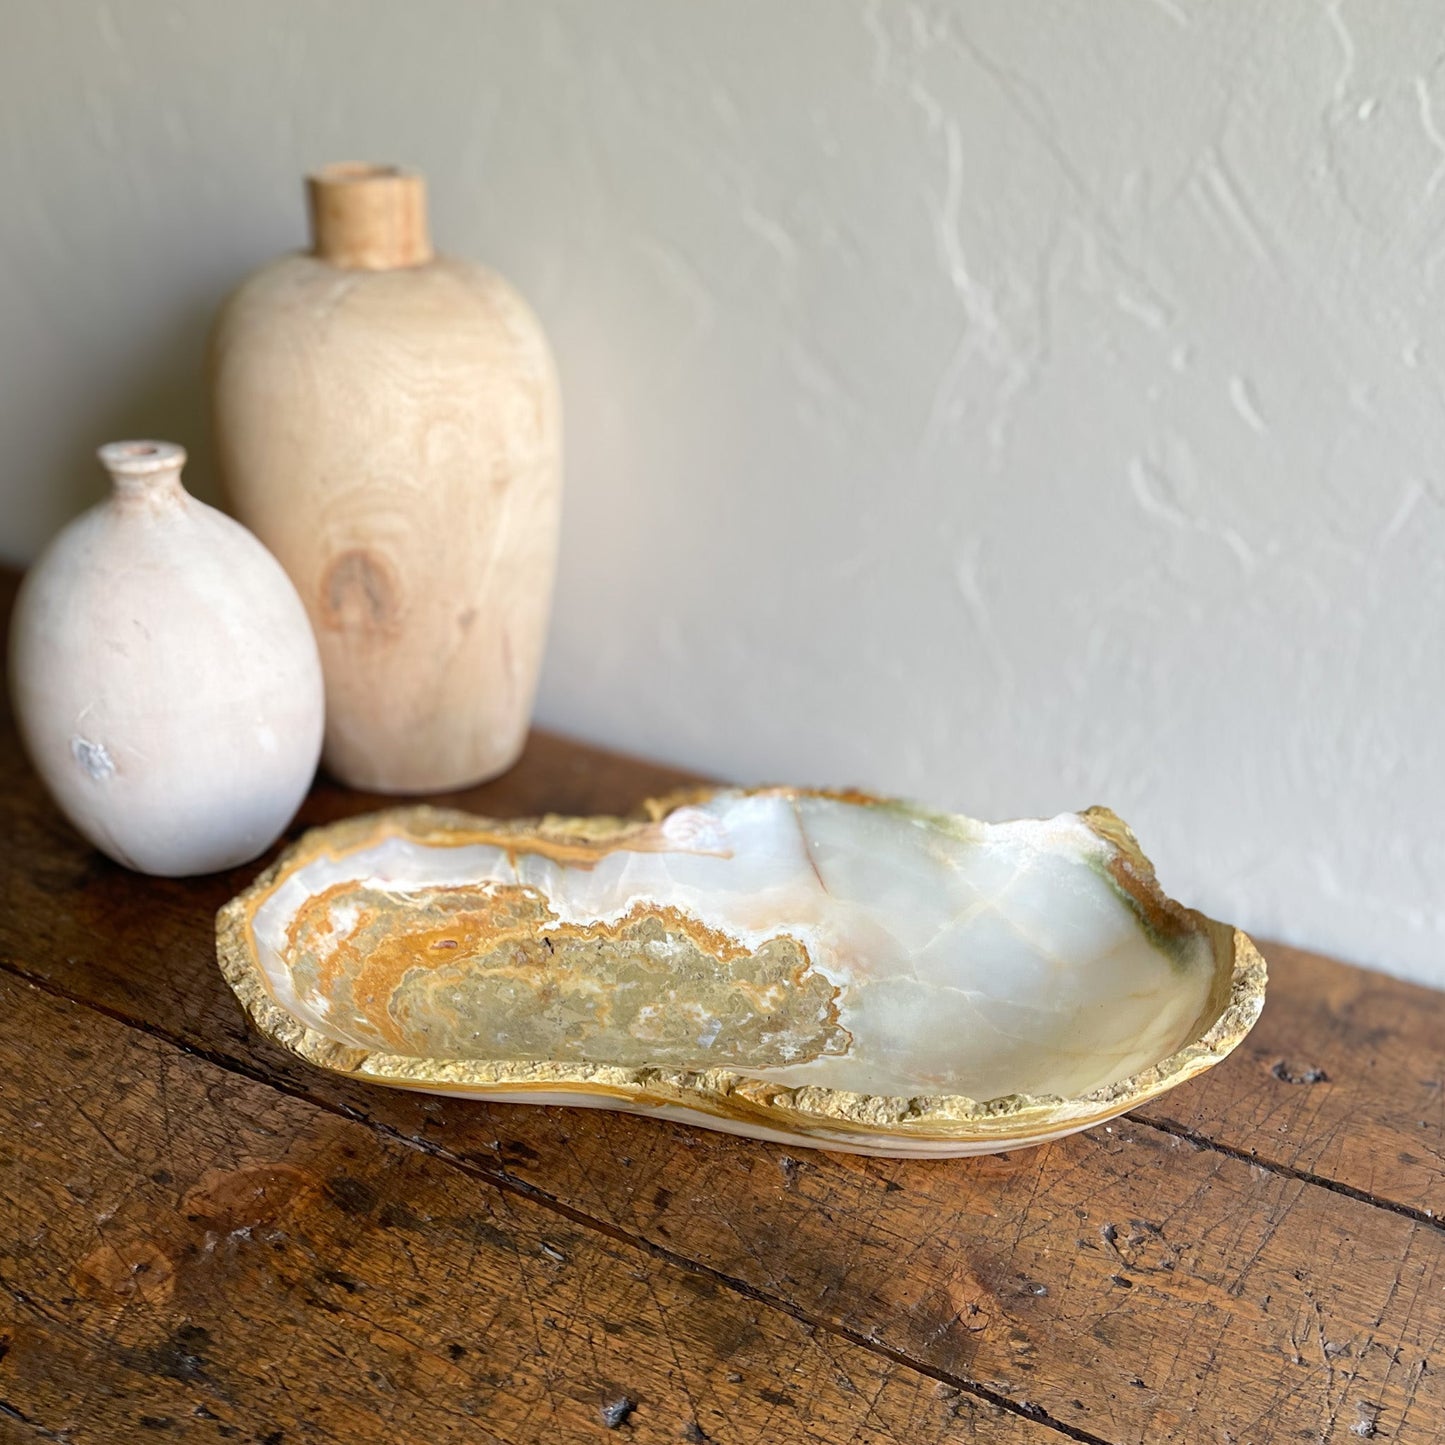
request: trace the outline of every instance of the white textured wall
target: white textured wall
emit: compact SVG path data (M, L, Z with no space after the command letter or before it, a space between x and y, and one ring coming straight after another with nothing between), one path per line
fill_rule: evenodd
M209 313L235 277L302 238L301 171L332 158L398 159L428 172L442 245L493 261L529 293L556 341L570 411L565 564L540 716L576 734L743 778L854 781L995 817L1107 801L1132 821L1175 892L1263 932L1442 984L1445 973L1445 14L1438 3L1321 3L1317 0L998 0L926 5L890 0L579 0L565 4L0 0L0 490L0 551L21 559L99 488L89 451L106 437L155 431L190 444L205 470L197 364Z

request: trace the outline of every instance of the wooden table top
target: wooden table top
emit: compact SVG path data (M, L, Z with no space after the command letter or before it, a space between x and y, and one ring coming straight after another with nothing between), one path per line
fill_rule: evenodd
M720 1442L1112 1442L1445 1442L1445 1069L1445 996L1285 947L1266 948L1273 980L1262 1022L1228 1062L1129 1117L1050 1146L972 1161L896 1162L786 1149L615 1113L483 1104L390 1091L314 1072L252 1033L214 963L213 914L260 869L182 882L139 878L87 848L58 816L21 758L8 715L0 726L0 785L6 799L0 948L0 1439L19 1441L441 1442L606 1440ZM494 815L622 810L683 780L678 772L540 734L512 774L445 802ZM381 804L321 781L292 831Z

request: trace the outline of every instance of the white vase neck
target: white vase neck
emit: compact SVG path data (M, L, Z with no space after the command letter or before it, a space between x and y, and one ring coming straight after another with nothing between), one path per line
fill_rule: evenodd
M113 495L120 500L142 499L158 501L184 496L180 475L187 459L186 449L174 443L150 440L136 440L109 443L99 448L98 457L112 480Z

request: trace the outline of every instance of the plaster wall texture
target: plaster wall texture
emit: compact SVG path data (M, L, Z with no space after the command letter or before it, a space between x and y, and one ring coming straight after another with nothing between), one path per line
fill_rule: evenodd
M1133 823L1175 894L1259 932L1445 986L1445 20L1437 4L1302 0L989 0L929 4L897 0L557 0L536 4L290 0L0 0L0 438L0 554L22 561L101 488L92 447L109 438L158 433L192 448L197 489L207 493L201 347L215 304L244 272L304 240L300 174L330 159L398 160L427 172L440 245L494 263L528 294L556 343L567 406L568 478L563 563L539 720L584 737L736 777L860 784L995 818L1108 802Z

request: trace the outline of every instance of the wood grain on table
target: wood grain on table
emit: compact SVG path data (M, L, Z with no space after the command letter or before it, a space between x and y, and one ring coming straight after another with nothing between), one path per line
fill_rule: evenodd
M0 964L0 1441L322 1441L874 1441L1105 1442L1445 1442L1445 1138L1445 996L1291 949L1270 946L1271 994L1259 1026L1229 1061L1128 1118L1044 1148L969 1161L893 1162L787 1149L618 1114L482 1104L368 1087L309 1069L252 1032L214 964L213 915L262 865L195 881L150 880L123 871L83 844L53 810L21 758L8 717L0 727L0 786L6 798ZM540 734L507 778L440 801L494 814L617 811L686 780L685 774ZM293 830L384 804L320 781Z

